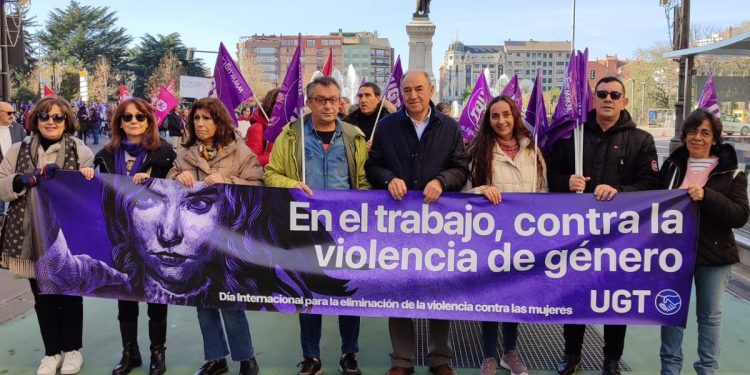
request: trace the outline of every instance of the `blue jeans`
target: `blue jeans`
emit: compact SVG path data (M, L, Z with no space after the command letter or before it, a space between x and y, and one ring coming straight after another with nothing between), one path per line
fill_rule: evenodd
M322 316L317 314L299 314L300 332L300 338L303 356L306 358L320 358L320 343L322 327ZM356 316L339 316L339 330L341 338L341 354L357 353L359 351L358 344L358 340L360 324L360 317Z
M197 313L203 339L204 357L206 361L211 361L220 359L226 357L229 352L224 334L225 330L229 341L229 348L231 348L231 360L238 361L248 360L254 357L254 352L248 322L244 310L218 309L205 308L197 307ZM223 316L224 327L222 327L222 318Z
M722 301L723 295L731 269L730 265L724 266L697 266L694 275L696 302L696 311L698 327L698 352L699 360L693 364L697 374L717 374L719 365L718 361L721 347L721 329ZM680 374L683 359L682 344L684 327L663 326L661 330L661 347L660 351L662 375Z
M498 322L481 322L481 326L484 358L494 358L497 352ZM517 349L518 328L519 323L499 323L502 324L503 340L502 345L503 349L503 353L507 353Z

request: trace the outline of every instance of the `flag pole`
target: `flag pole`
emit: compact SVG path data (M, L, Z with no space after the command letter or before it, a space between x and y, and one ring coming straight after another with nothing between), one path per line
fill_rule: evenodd
M302 45L301 32L298 36L298 48L300 53L300 57L298 61L298 69L299 73L298 82L298 89L303 95L303 107L298 109L298 114L300 123L301 133L301 138L302 156L301 165L302 169L301 173L302 181L306 185L306 172L305 141L304 116L304 97L306 94L304 91L303 82L304 70L302 70Z
M259 108L264 117L265 117L266 121L269 121L269 118L267 114L263 108L262 103L259 102L258 105Z
M381 95L381 100L374 124L373 125L373 129L371 133L370 138L371 140L374 139L374 136L377 125L378 122L383 108L385 99L383 95Z

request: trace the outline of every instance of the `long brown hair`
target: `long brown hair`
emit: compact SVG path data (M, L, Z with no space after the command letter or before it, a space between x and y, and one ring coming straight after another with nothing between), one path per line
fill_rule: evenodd
M41 136L38 128L39 114L43 112L49 112L54 105L58 105L62 113L65 117L65 125L64 134L74 134L77 122L77 118L68 102L64 98L57 96L49 96L43 98L32 107L30 116L29 117L30 128L32 132Z
M493 129L491 125L491 109L493 105L501 101L505 102L509 105L513 119L513 137L519 141L523 138L527 138L531 140L532 136L526 127L520 112L513 99L507 96L497 96L491 100L487 106L477 135L471 143L468 150L471 165L470 172L470 180L473 186L492 185L492 169L493 151L498 137ZM540 161L541 151L537 150L538 154L537 159L537 171L539 184L544 180L543 172L543 167ZM534 152L535 146L532 141L527 149Z
M209 113L217 128L214 138L214 144L221 147L227 146L236 139L235 132L235 127L231 117L225 105L218 99L211 97L207 97L197 100L192 106L186 127L187 139L183 146L187 148L196 144L198 140L195 132L194 117L197 110L202 109Z
M112 117L109 121L112 131L112 138L104 147L110 154L114 154L116 150L118 150L123 139L127 139L126 135L122 127L122 117L125 113L125 109L131 104L135 106L138 112L146 115L148 125L143 138L142 143L148 151L155 151L161 146L163 141L160 138L156 124L153 107L149 103L142 99L138 98L131 98L120 103L113 113Z

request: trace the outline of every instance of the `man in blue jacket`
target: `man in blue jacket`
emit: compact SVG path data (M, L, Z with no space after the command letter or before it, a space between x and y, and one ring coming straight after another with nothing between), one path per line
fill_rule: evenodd
M444 191L460 191L466 182L468 174L468 156L465 150L461 133L456 122L435 109L430 99L435 92L428 73L421 71L411 71L403 77L401 86L404 102L404 108L382 119L377 125L369 158L365 165L367 176L374 189L387 189L395 201L403 199L409 190L422 191L425 203L434 203ZM415 360L415 328L410 318L389 318L389 328L393 351L391 355L392 366L386 375L409 375L414 372ZM433 375L456 375L449 363L453 353L449 343L450 321L431 319L429 323L429 343L428 364Z

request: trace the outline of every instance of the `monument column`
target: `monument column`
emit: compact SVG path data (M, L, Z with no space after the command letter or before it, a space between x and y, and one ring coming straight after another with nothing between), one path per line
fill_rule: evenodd
M413 15L411 22L406 25L406 30L409 37L409 59L408 70L422 70L428 72L433 79L432 52L433 45L432 40L435 33L436 27L429 19L429 1L417 1L417 10Z

